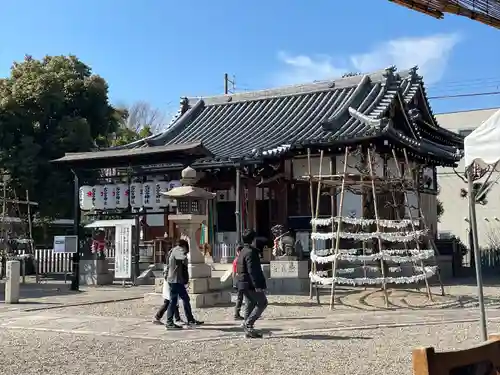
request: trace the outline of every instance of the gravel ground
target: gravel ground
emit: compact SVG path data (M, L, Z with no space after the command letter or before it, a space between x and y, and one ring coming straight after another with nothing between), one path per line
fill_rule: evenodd
M223 340L218 339L178 342L153 339L132 339L103 336L0 328L0 374L109 374L163 374L167 372L192 375L227 374L284 374L289 375L328 371L337 374L364 374L373 372L388 375L411 375L411 349L420 346L430 346L447 350L467 347L480 341L478 325L474 323L445 324L438 325L396 328L386 328L359 330L343 328L339 331L319 330L312 333L283 336L277 335L261 340L247 340L237 337L229 337ZM447 297L436 296L433 303L428 302L425 293L418 293L414 290L395 290L390 293L391 310L412 311L424 320L429 309L454 309L475 306L475 286L447 286ZM333 317L328 307L329 295L322 296L323 306L318 306L306 296L269 296L270 303L264 319L282 319L302 317ZM143 300L119 302L52 309L45 312L68 316L81 315L112 317L150 318L157 307L144 304ZM371 318L361 312L383 309L383 293L374 289L343 290L336 306L336 311L353 313L352 319L361 325ZM197 318L208 321L232 320L232 307L196 309ZM500 307L498 287L489 285L485 290L486 302L490 308ZM500 332L498 321L491 324L491 332ZM440 289L434 288L436 295Z
M196 375L225 374L251 374L288 375L314 373L356 374L377 373L387 375L411 375L411 349L420 346L433 346L439 349L451 349L462 348L478 343L479 331L476 324L450 324L437 326L353 331L327 332L291 337L273 337L261 340L232 339L201 342L170 342L147 340L133 340L117 338L86 336L45 332L0 330L0 351L1 359L0 374L48 374L52 375L65 374L162 374L169 373Z
M475 286L451 286L446 288L447 295L443 297L439 295L440 288L433 288L434 302L428 302L424 287L419 293L414 289L405 289L393 290L389 291L390 309L405 311L411 310L430 309L470 308L477 306L476 291ZM278 318L307 316L312 317L321 317L330 316L336 312L329 311L329 293L321 296L322 305L318 306L314 300L310 300L308 296L284 295L268 295L269 305L265 313L265 318ZM50 310L55 313L123 317L151 318L158 307L146 304L141 300L136 300L86 306L81 306L61 308ZM338 293L340 297L336 302L335 311L347 311L351 312L364 311L385 310L384 297L380 290L372 289L365 290L360 289L344 289ZM231 306L205 309L195 309L194 313L198 320L213 321L232 320L233 311ZM500 299L497 286L487 286L485 290L485 302L489 308L500 307Z

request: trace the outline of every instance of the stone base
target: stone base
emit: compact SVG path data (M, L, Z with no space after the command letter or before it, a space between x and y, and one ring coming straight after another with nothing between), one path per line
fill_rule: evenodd
M189 284L189 293L199 294L206 293L210 291L217 291L222 289L221 280L218 278L197 278L195 279L190 279ZM163 289L163 284L166 280L162 277L163 278L156 278L154 281L154 293L162 293Z
M205 263L201 263L197 264L189 264L188 267L189 274L190 278L207 278L211 277L212 267L209 265Z
M109 266L108 261L104 259L105 260L80 260L80 285L112 285L114 280L114 276L112 272L108 270Z
M220 306L226 306L231 304L231 296L230 292L220 291L211 292L200 294L189 294L190 296L191 304L193 308L200 308ZM163 303L163 297L161 293L147 293L144 297L144 304L150 305L161 306Z
M296 279L290 278L272 278L267 280L268 291L273 294L303 294L309 292L309 278L305 279L305 278Z
M276 278L280 279L283 278L298 279L302 279L309 278L309 268L308 261L301 261L293 260L287 261L278 260L270 262L270 278L272 279Z
M269 279L271 274L270 265L271 264L262 264L261 267L263 271L264 275L267 278L265 279Z
M212 291L207 293L199 294L190 294L191 301L192 307L197 308L211 307L220 306L226 306L231 304L231 293L226 291Z

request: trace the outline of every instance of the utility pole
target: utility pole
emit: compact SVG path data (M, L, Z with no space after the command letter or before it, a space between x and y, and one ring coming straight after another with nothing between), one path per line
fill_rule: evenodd
M228 73L225 73L224 76L224 94L226 95L230 94L234 94L235 90L235 77L233 76L232 80L230 79ZM231 85L231 89L229 89L229 85Z

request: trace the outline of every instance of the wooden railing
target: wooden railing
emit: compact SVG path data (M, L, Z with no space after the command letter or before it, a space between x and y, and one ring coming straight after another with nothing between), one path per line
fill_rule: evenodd
M413 354L413 369L414 375L500 375L500 335L492 335L489 341L475 347L463 350L444 352L437 352L431 347L414 349Z

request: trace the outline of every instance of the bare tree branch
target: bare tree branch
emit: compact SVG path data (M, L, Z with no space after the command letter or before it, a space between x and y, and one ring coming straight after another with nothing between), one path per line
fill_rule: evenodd
M128 116L126 124L127 128L135 132L139 132L143 128L148 126L153 134L159 133L163 130L166 125L165 113L159 109L152 107L148 102L140 101L135 103L128 108Z

